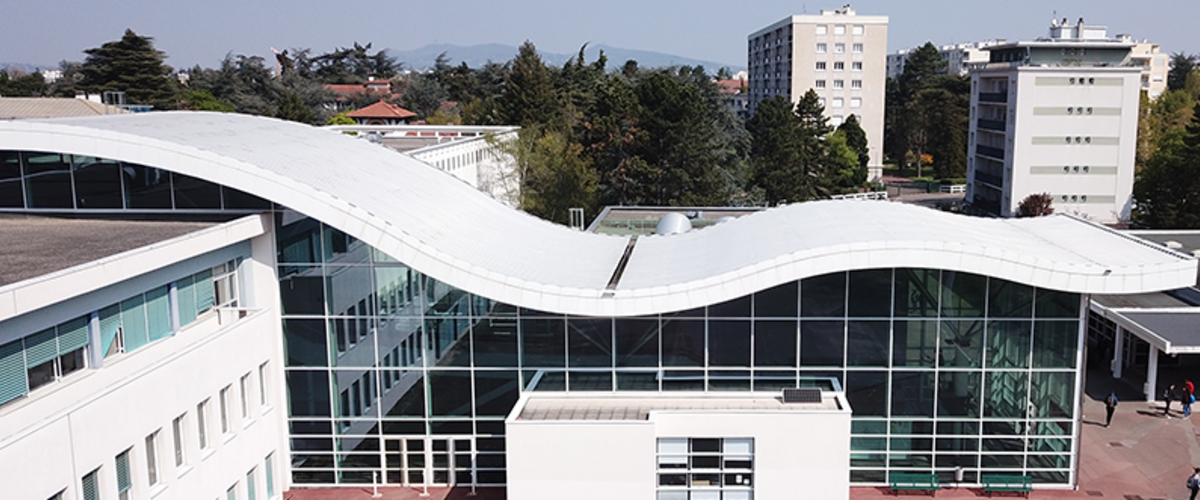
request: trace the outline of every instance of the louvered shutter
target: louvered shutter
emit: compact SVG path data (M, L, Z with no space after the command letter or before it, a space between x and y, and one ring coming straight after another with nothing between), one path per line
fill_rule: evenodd
M85 316L61 324L57 326L58 344L58 351L59 355L68 353L84 347L89 343L89 318Z
M194 275L196 306L197 314L201 314L211 308L214 303L214 292L211 268Z
M148 324L149 339L153 341L161 339L171 335L172 331L170 317L170 309L168 295L168 287L164 286L146 292L146 312Z
M27 367L34 367L57 358L58 354L57 340L54 328L50 328L24 338L24 346L26 353L26 358L25 362Z
M93 471L82 478L82 494L84 500L100 500L97 479L97 471Z
M116 457L115 461L118 491L118 494L122 493L130 489L131 485L129 462L129 451L125 451Z
M194 281L192 275L177 281L176 286L177 308L179 316L179 326L183 327L195 321L198 315L196 306L195 287Z
M117 334L121 328L120 304L114 304L99 311L100 323L100 334L102 354L107 357L116 338Z
M121 302L121 321L126 352L131 352L145 345L149 341L146 322L144 300L143 296L139 295Z
M22 341L18 340L0 346L0 405L28 393L28 384L27 373L25 365Z

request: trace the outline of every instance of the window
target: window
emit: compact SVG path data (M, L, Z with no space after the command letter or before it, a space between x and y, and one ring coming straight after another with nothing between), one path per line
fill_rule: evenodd
M273 474L273 453L267 456L264 462L265 486L268 499L275 497Z
M237 500L237 489L238 485L236 483L228 489L226 493L226 500Z
M830 125L835 127L840 126L843 122L845 118L841 115L833 115L830 120Z
M692 498L748 499L752 497L753 487L753 438L659 438L657 445L657 468L658 498L687 498L690 491Z
M260 405L265 408L268 406L268 368L269 362L265 362L260 365L258 370L259 380L259 387Z
M81 481L82 497L83 500L100 500L98 480L100 469L98 468L83 476Z
M834 52L839 54L845 52L845 44L843 43L836 43L835 46Z
M862 80L852 80L851 83L851 88L854 89L862 89Z
M131 482L129 466L129 455L131 450L126 450L115 457L115 464L118 500L129 500L131 495L130 492L132 486Z
M818 43L816 46L816 52L820 54L826 53L827 51L827 44L823 43Z
M228 410L228 397L231 390L231 386L227 386L220 391L219 396L219 413L222 433L227 434L231 432Z
M247 373L241 377L239 384L241 409L243 419L249 419L250 415L249 395L251 374Z
M833 98L831 107L836 108L840 108L844 106L844 99L839 97Z
M853 53L862 53L864 48L863 44L860 43L856 43L852 45L852 49Z
M824 80L816 80L815 83L815 88L818 89L825 89L826 87L826 81Z
M816 35L826 35L829 28L825 25L819 25L817 26L816 27Z
M0 385L0 404L15 399L85 367L86 351L88 340L88 316L82 316L0 346L0 380L7 382Z
M816 71L825 71L826 69L826 62L822 61L818 61L820 62L816 62Z
M855 71L862 71L863 67L863 63L859 61L854 61L856 62L852 62L852 70Z
M853 108L860 108L862 104L862 99L860 98L851 98L850 101L850 107Z
M843 89L844 87L844 81L842 80L834 80L833 83L833 88L836 89Z
M818 98L818 105L823 108L825 107L826 103L826 102L825 98Z
M246 474L247 500L256 500L256 491L255 478L256 470L252 469Z
M862 25L857 25L853 26L852 31L853 35L860 36L864 34L864 26Z
M172 429L175 465L177 468L182 467L185 463L185 452L184 448L185 444L184 438L185 420L186 415L182 415L173 420Z
M843 71L844 69L844 62L838 61L834 63L834 71Z
M201 450L209 448L208 435L207 416L208 400L205 400L197 405L196 409L199 443L199 447Z
M148 483L152 486L158 484L157 443L158 432L154 432L145 438L146 467L147 471Z
M236 307L238 297L236 281L236 270L237 266L235 260L212 268L213 279L214 307Z
M846 26L844 25L835 25L834 30L834 35L845 35L846 31Z

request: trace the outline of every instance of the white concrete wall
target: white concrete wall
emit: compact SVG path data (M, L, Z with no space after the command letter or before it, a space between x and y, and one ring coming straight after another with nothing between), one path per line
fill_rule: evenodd
M653 500L656 496L656 437L653 423L645 421L573 421L569 422L517 421L506 428L507 497L511 500L559 500L568 499L591 500Z

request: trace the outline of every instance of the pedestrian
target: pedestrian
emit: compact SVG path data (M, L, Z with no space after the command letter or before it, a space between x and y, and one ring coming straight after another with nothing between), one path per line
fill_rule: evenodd
M1194 386L1192 382L1188 379L1185 379L1185 385L1189 394L1194 394L1195 392Z
M1169 388L1165 389L1163 393L1163 397L1165 401L1164 411L1164 415L1168 418L1170 418L1170 408L1173 396L1174 396L1175 385L1171 384Z
M1187 487L1191 491L1190 500L1195 500L1199 491L1200 493L1200 467L1194 467L1194 473L1188 479L1186 483Z
M1109 427L1111 423L1112 418L1116 408L1118 404L1118 400L1114 392L1110 392L1110 394L1105 398L1106 414L1106 420L1105 427Z
M1191 406L1195 401L1195 396L1189 392L1183 396L1183 400L1182 401L1184 417L1186 418L1190 416L1190 410Z

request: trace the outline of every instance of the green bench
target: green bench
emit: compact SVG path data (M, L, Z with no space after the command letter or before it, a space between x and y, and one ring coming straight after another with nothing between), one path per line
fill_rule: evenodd
M891 473L889 476L889 482L890 486L895 492L898 497L900 490L911 490L932 491L935 496L937 491L941 489L939 483L937 474L907 473Z
M1032 480L1031 476L1021 475L994 475L986 474L981 476L981 482L985 490L990 496L994 492L1018 492L1023 493L1026 497L1032 490Z

